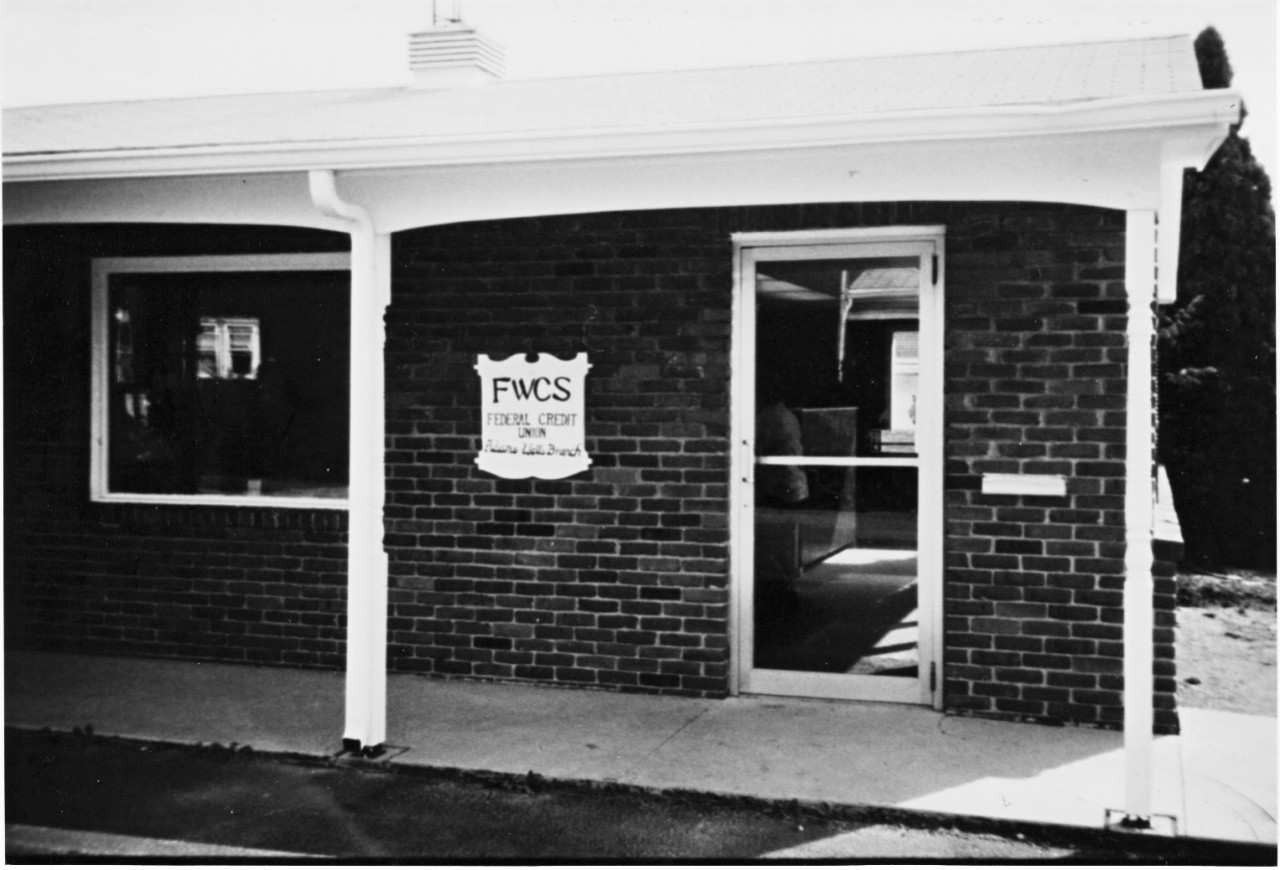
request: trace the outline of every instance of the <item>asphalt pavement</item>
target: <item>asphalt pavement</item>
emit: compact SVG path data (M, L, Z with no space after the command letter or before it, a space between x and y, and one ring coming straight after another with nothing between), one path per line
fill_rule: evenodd
M352 758L267 754L236 746L196 746L11 728L6 730L6 858L11 864L80 858L272 863L378 861L486 861L490 862L625 861L819 860L1127 864L1218 864L1275 866L1275 846L1127 835L1062 827L985 823L873 808L709 795L602 783L553 781L538 776L408 767Z
M389 674L385 760L398 767L519 775L532 771L547 779L901 810L1034 824L1106 828L1126 806L1124 735L1108 730L1047 726L950 715L915 705L836 702L768 696L710 699L607 692ZM92 726L97 734L194 746L238 743L260 752L330 758L342 750L344 675L338 672L183 661L9 651L5 658L5 725L66 731ZM1276 719L1184 708L1181 734L1154 740L1150 817L1161 832L1195 838L1276 844Z

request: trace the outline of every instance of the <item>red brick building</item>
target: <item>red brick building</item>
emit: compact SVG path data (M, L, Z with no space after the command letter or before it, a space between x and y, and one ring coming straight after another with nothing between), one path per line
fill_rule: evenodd
M1177 223L1183 169L1203 166L1238 115L1233 92L1201 90L1190 40L1172 39L547 82L417 82L404 90L223 98L12 110L5 113L5 632L10 647L348 669L346 740L365 747L383 742L385 671L681 694L781 693L920 704L981 715L1174 731L1173 587L1167 553L1152 554L1151 304L1170 295L1178 242L1156 230ZM507 414L489 408L517 393L489 386L477 365L526 356L525 404ZM497 475L476 462L502 446L502 425L528 461ZM590 365L580 385L537 374L550 358ZM590 461L566 476L545 458L556 451Z

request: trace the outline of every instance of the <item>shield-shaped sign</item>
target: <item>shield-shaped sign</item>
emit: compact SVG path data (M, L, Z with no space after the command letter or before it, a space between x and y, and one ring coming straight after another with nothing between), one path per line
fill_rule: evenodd
M481 469L503 478L523 478L560 479L587 469L592 462L586 452L584 414L585 376L590 366L585 352L565 361L548 354L516 355L497 361L483 354L478 355L476 367L481 379L481 448L475 461Z

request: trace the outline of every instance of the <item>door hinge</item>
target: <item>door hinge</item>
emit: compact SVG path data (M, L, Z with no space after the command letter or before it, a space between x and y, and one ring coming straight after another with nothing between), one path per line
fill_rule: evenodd
M929 666L929 686L931 694L937 692L937 664L931 662Z
M933 254L932 257L932 285L936 286L938 282L939 258L937 254Z

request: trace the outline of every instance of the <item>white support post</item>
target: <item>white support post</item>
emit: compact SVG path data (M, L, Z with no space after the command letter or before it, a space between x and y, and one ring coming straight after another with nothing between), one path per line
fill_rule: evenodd
M368 215L361 209L339 199L333 171L314 170L309 174L312 197L321 212L349 223L351 235L350 377L347 666L345 692L344 749L372 753L386 740L387 557L383 547L383 509L385 498L385 385L384 380L385 308L390 299L390 235L377 233Z
M1127 333L1128 351L1127 364L1128 378L1125 509L1126 539L1123 636L1125 810L1129 826L1146 827L1150 822L1152 797L1154 620L1152 563L1153 508L1153 433L1152 344L1154 337L1153 310L1156 282L1156 218L1154 210L1130 210L1126 216L1126 286L1129 305Z
M1157 249L1156 299L1161 304L1170 304L1177 301L1177 282L1182 214L1183 176L1186 168L1183 161L1166 159L1161 162L1160 175L1160 189L1161 205L1159 211L1159 224L1164 231L1161 235Z

